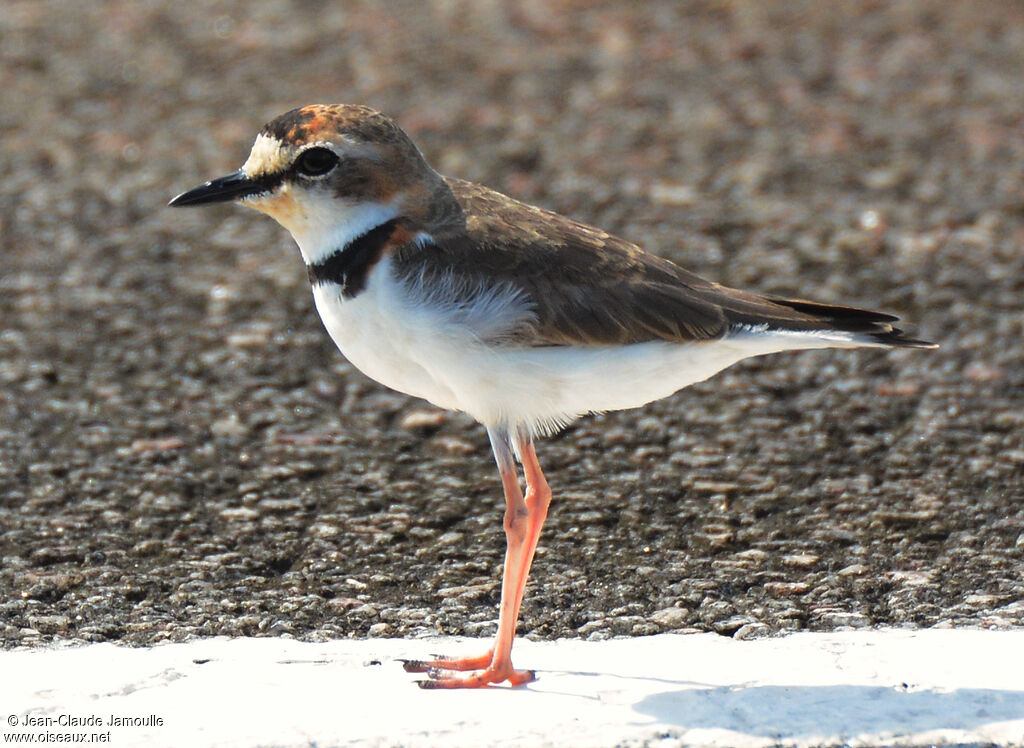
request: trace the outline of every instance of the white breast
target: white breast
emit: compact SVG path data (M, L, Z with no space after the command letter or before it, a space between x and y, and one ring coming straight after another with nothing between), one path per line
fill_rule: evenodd
M860 344L845 333L780 333L751 329L721 340L684 344L656 341L623 346L522 348L488 345L482 341L500 338L502 332L533 321L529 306L512 288L496 288L480 294L470 304L454 305L443 289L411 287L396 280L388 257L372 270L366 289L354 299L344 300L335 285L327 284L313 288L316 305L332 338L349 361L368 376L393 389L425 399L441 407L464 411L488 426L522 426L537 432L554 430L586 412L632 408L669 395L682 388L705 379L744 358L791 349L856 346Z
M395 390L427 399L440 407L459 409L456 396L419 363L436 344L432 336L424 339L422 330L410 316L401 299L401 289L392 277L389 258L385 258L371 271L366 288L354 298L342 298L340 287L332 283L313 286L313 294L317 309L332 339L349 362L369 377Z

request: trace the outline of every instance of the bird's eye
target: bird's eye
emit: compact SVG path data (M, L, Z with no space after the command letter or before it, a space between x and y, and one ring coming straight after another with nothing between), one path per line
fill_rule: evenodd
M340 159L332 150L322 147L314 147L303 152L296 161L295 167L298 172L307 176L321 176L332 170Z

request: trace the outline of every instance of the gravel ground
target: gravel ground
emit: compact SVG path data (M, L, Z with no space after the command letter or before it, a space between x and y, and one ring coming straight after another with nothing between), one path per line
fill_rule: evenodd
M588 418L538 448L556 495L523 610L522 631L537 637L604 637L696 628L744 638L784 630L857 626L1024 625L1024 75L1024 8L1015 2L621 2L346 2L59 2L7 0L0 6L0 191L0 634L6 647L73 639L141 644L224 634L323 638L492 633L503 545L500 487L481 426L384 390L345 364L320 327L296 249L271 220L230 207L182 213L163 207L180 190L238 167L261 123L290 107L313 102L365 102L398 118L437 167L603 227L728 284L895 311L914 334L942 343L940 351L800 353L751 361L643 410Z

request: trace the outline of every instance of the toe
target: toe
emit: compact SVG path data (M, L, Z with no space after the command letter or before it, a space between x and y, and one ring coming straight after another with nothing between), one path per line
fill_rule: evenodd
M428 672L431 667L429 663L421 660L411 660L399 659L405 672L418 673Z

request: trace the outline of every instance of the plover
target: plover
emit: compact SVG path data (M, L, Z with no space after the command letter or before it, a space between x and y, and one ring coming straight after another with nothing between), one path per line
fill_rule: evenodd
M874 311L741 291L711 282L604 231L518 201L483 186L439 175L404 131L387 117L365 106L315 105L291 110L263 126L242 169L176 196L169 205L183 207L231 200L270 215L291 233L306 265L315 303L329 334L345 357L366 375L391 388L470 415L486 427L505 493L504 528L507 542L497 636L490 651L479 657L406 661L405 670L429 674L419 685L434 688L476 687L505 682L518 686L534 679L533 671L513 669L511 651L524 588L552 496L534 450L534 440L588 413L638 407L700 381L745 358L794 349L873 347L931 348L934 344L904 336L894 325L896 317ZM522 491L515 459L522 463L526 491Z

